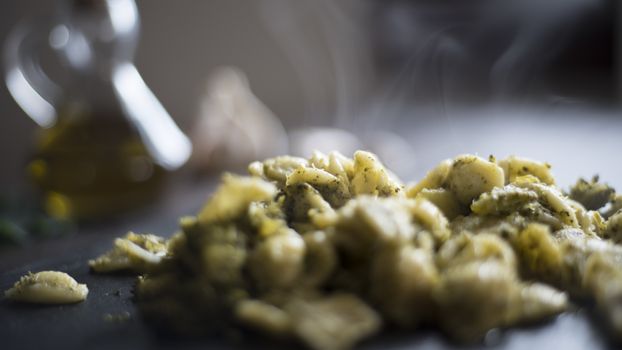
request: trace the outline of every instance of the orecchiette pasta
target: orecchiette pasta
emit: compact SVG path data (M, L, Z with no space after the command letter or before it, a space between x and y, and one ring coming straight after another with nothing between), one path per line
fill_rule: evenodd
M622 241L622 199L597 179L578 182L567 197L556 185L549 164L513 156L500 160L465 154L442 162L418 182L405 186L371 153L358 150L351 159L336 152L316 152L308 159L284 156L250 164L249 177L225 175L219 188L196 217L182 218L180 231L167 242L149 236L132 236L116 242L116 249L91 263L95 271L109 271L128 267L148 274L140 278L135 293L145 318L183 332L217 331L242 325L279 338L294 338L315 349L345 349L379 331L383 323L410 330L434 324L456 340L471 341L480 339L491 329L540 320L567 310L569 299L591 297L616 334L622 334L622 246L615 244Z

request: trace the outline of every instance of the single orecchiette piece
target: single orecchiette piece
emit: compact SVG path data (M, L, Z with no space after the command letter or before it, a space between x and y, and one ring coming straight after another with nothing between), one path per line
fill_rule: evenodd
M412 185L409 185L406 191L407 197L412 198L416 197L423 189L435 189L440 188L444 185L453 163L450 159L442 161L439 165L437 165L434 169L427 173L425 177L417 183Z
M528 175L532 175L539 179L542 182L548 185L554 185L555 181L550 169L551 169L550 164L515 156L511 156L497 162L498 164L503 170L505 175L505 183L507 184L513 182L518 177Z
M283 337L291 333L291 319L287 312L275 306L259 300L243 300L236 305L234 313L237 319L242 323L253 328L263 331L274 336L278 336Z
M409 200L408 204L414 219L430 232L438 242L442 242L449 238L451 232L449 229L449 222L441 210L430 201L420 198L410 201Z
M557 242L553 239L549 227L545 225L532 223L523 230L512 240L512 244L520 260L524 272L529 276L535 277L542 281L558 285L560 283L562 268L562 252Z
M446 180L446 187L453 192L461 203L465 205L470 205L473 200L477 198L483 193L491 191L494 187L502 187L504 184L504 174L501 168L495 164L489 161L473 155L462 155L454 159L450 170Z
M321 193L323 198L335 207L340 207L351 197L350 192L348 188L348 184L336 176L323 169L306 167L299 167L288 176L286 182L286 187L289 188L301 184L308 184Z
M203 223L218 222L222 222L232 220L245 213L248 207L251 202L269 200L273 198L277 192L276 187L271 183L259 178L237 176L229 174L225 174L222 179L222 183L198 215L198 220Z
M130 231L125 237L115 239L113 249L93 260L89 260L89 265L92 270L96 272L103 273L126 270L141 273L147 272L152 267L158 264L168 252L168 246L164 238L149 234L136 234Z
M259 174L263 175L267 180L274 181L280 186L284 185L287 178L294 170L302 166L305 166L309 163L303 158L288 156L277 157L268 159L263 162L262 161L263 169L259 170L259 166L254 163L248 168L252 175Z
M65 273L56 271L43 271L36 273L29 273L16 282L13 287L5 292L5 296L12 300L22 302L46 304L66 304L79 302L85 300L88 294L88 289L86 285L77 283L72 277Z
M530 283L522 286L521 291L520 298L517 306L509 316L510 324L517 322L523 323L528 322L536 322L556 315L567 310L569 303L567 294L547 285L540 283Z
M378 314L357 296L350 294L337 294L318 298L296 298L286 304L286 309L291 318L294 333L303 340L310 347L315 350L335 349L336 350L349 349L362 339L366 338L375 333L379 330L382 322Z
M301 222L308 221L311 215L316 215L319 213L326 212L330 213L334 212L331 206L322 196L319 191L307 183L306 182L302 182L286 186L285 190L286 196L283 203L284 210L291 222Z
M563 312L568 306L567 295L552 288L538 284L530 285L519 282L514 269L510 266L494 260L487 260L483 262L473 262L452 267L445 272L442 276L438 291L435 295L440 306L441 325L446 332L463 341L473 341L482 338L485 333L491 329L514 324L537 320Z
M365 194L381 196L393 196L401 193L402 189L401 183L390 174L375 156L371 153L363 151L357 151L354 155L354 175L351 182L351 190L353 195L363 195Z
M584 232L588 235L594 237L600 237L605 235L606 224L599 212L591 210L586 210L581 203L571 199L567 199L568 204L574 209L577 220L579 225Z
M335 236L337 245L358 256L366 256L374 251L370 251L382 245L397 245L411 241L414 237L415 229L412 223L413 219L412 210L407 202L394 200L386 198L377 198L369 196L361 196L349 201L347 205L338 211L339 218L335 226L339 233Z
M615 195L615 190L611 187L598 181L598 176L594 176L589 182L581 178L577 181L575 185L571 187L569 197L583 205L587 210L597 210L605 206Z
M470 342L481 339L488 330L506 325L513 308L517 307L520 290L514 269L510 266L493 260L482 262L476 261L451 267L441 275L441 280L438 288L434 295L440 309L440 324L443 330L457 339Z

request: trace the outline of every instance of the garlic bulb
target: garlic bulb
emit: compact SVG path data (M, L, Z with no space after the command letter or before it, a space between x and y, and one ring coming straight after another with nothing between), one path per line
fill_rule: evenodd
M229 67L223 67L214 72L208 80L206 94L201 102L199 116L191 135L194 147L192 162L198 168L204 170L211 168L219 169L240 167L255 159L260 159L287 152L288 147L286 133L281 123L267 107L252 93L247 79L243 72L235 68Z

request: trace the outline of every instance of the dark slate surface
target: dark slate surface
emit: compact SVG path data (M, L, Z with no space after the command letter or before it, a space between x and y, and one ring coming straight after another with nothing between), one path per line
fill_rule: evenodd
M273 348L284 349L291 348L295 344L273 344L265 340L252 338L241 342L233 342L222 339L177 339L159 335L142 320L132 300L132 288L136 277L117 275L94 275L89 272L86 262L97 249L93 248L74 255L36 262L1 274L0 279L0 288L5 290L25 272L53 269L67 272L77 280L88 285L90 292L86 301L74 305L44 306L16 304L5 300L0 301L0 339L3 349L204 349L218 348L237 349ZM583 310L564 314L552 320L531 327L491 332L484 343L471 346L460 346L449 343L438 333L426 330L423 334L386 334L360 345L360 349L472 349L484 347L488 349L561 349L568 350L591 349L595 350L611 348L605 335L599 330L591 312ZM129 311L130 319L123 322L104 321L104 314L116 315Z

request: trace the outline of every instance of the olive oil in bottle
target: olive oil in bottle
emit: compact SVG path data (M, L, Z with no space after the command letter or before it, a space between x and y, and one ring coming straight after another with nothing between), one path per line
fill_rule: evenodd
M152 201L161 189L166 171L156 164L148 153L139 135L124 118L116 115L87 115L65 116L61 115L55 125L50 128L41 130L36 146L35 154L27 169L31 177L42 193L45 207L49 214L56 217L82 220L96 218L120 213Z

